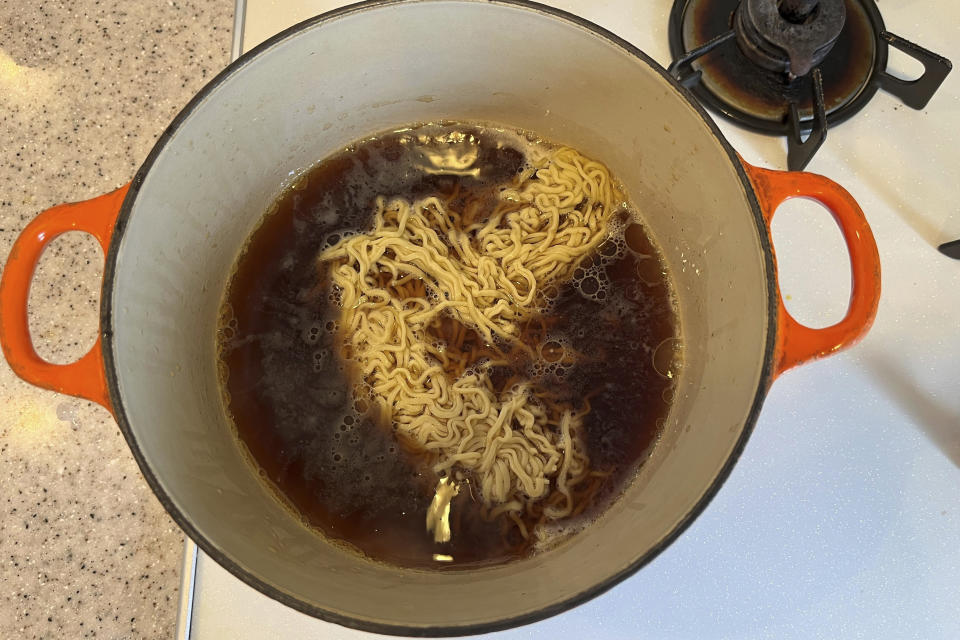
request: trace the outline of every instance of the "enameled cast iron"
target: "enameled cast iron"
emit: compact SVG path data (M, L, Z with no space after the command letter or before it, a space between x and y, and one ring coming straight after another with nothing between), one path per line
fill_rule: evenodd
M849 345L865 333L875 315L879 293L879 261L873 237L856 202L841 187L818 175L761 170L742 161L702 109L648 55L592 23L554 9L523 1L417 0L362 3L314 18L281 33L233 63L197 95L165 131L130 185L97 199L48 209L27 226L9 255L0 286L0 337L7 360L18 375L36 385L96 401L113 412L147 480L172 517L204 551L251 586L303 612L356 628L395 634L444 635L489 631L533 621L582 603L633 573L669 544L700 513L727 476L747 440L769 386L783 370ZM397 126L440 119L497 123L529 130L603 160L624 183L664 253L677 291L685 359L662 439L624 495L602 518L570 541L529 559L481 570L424 572L377 565L337 549L312 532L274 499L245 460L223 412L217 384L214 338L221 296L240 247L293 171L306 168L352 141ZM854 277L847 317L832 327L814 330L795 323L779 300L769 219L783 200L798 196L816 199L831 210L846 239ZM70 229L92 233L106 251L99 340L88 354L74 364L54 365L39 358L31 344L25 312L30 279L43 248L57 235Z

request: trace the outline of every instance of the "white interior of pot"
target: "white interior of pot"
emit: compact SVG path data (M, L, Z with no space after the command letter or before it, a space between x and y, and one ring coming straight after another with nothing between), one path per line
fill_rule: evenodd
M738 438L758 390L767 331L767 284L758 229L733 162L693 108L653 68L581 26L526 8L465 0L382 6L318 24L263 51L206 96L165 145L140 188L119 249L113 291L113 350L123 410L148 466L172 503L213 547L259 580L305 603L360 620L399 625L459 627L519 616L568 599L622 571L665 537L690 513L722 468ZM293 171L303 169L351 141L388 128L437 118L492 122L526 128L606 162L623 181L667 257L679 298L686 361L662 442L624 497L587 531L554 550L501 567L469 572L411 572L377 565L338 550L307 529L269 494L243 457L222 411L215 368L214 337L218 308L228 274L246 237Z

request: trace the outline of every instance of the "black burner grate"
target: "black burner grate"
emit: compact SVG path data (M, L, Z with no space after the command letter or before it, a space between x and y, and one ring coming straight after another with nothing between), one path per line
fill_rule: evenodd
M769 62L767 53L778 48L762 40L765 51L758 56L748 42L753 35L744 33L742 12L748 5L776 11L777 0L675 0L670 16L669 33L673 61L669 71L705 105L733 121L758 132L788 136L788 169L804 169L825 139L827 129L857 113L881 88L890 92L914 109L923 109L952 68L950 61L887 31L874 0L811 0L780 3L813 8L807 21L812 35L828 38L812 60L816 64L806 74L793 76L786 51L780 68ZM921 62L926 70L918 80L904 81L886 72L889 46L895 47ZM772 35L782 43L783 32L804 33L804 20L784 17L782 30ZM816 19L834 19L832 26L843 28L824 35L828 28L817 29ZM838 10L841 22L836 23Z

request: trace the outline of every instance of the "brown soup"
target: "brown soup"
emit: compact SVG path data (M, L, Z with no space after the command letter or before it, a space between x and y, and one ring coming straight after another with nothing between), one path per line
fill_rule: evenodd
M539 547L507 522L484 520L472 492L460 492L451 506L451 541L437 544L426 531L424 517L438 479L416 448L401 440L369 404L355 401L352 368L340 355L337 329L339 310L318 267L317 255L345 234L368 228L377 196L416 198L439 194L454 198L451 206L468 207L479 215L495 206L500 189L514 181L524 165L524 136L476 126L427 125L380 135L355 144L312 167L282 193L247 243L228 286L218 339L225 401L242 443L277 496L321 534L374 560L409 567L456 568L503 562L535 552ZM555 530L576 531L595 517L619 494L649 454L668 411L679 332L672 293L659 253L632 210L618 209L619 231L582 262L572 281L557 288L548 312L524 326L523 339L547 357L552 345L543 343L545 326L582 355L573 366L537 370L538 381L576 404L589 397L591 410L582 423L591 467L606 473L589 488L589 505ZM429 170L425 158L452 151L471 160L471 171L441 172ZM498 376L531 376L529 363L519 359Z

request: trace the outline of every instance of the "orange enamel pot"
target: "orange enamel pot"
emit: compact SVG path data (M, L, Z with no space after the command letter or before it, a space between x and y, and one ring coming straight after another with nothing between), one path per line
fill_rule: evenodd
M453 635L496 630L541 619L595 596L644 566L684 530L720 488L746 443L769 386L786 369L848 347L868 331L877 309L881 270L874 240L857 202L838 185L819 175L770 171L750 166L737 155L705 112L650 57L603 29L556 9L516 1L417 0L367 2L320 16L280 34L228 66L175 118L129 186L94 200L44 211L24 230L8 258L0 287L0 342L15 373L36 385L97 401L112 411L152 489L179 525L215 560L261 592L311 615L365 630L408 635ZM447 572L405 570L365 561L325 541L275 500L242 455L220 402L214 346L219 304L228 276L243 243L290 175L359 138L405 124L443 119L495 123L529 130L603 160L624 183L665 257L676 291L685 360L660 441L623 494L599 520L556 548L502 566ZM98 342L87 356L68 366L46 363L32 349L25 310L30 279L44 246L68 229L86 231L97 237L107 254ZM853 280L850 308L839 324L821 329L805 328L788 315L779 296L769 222L782 200L795 197L815 198L833 213L849 248Z

